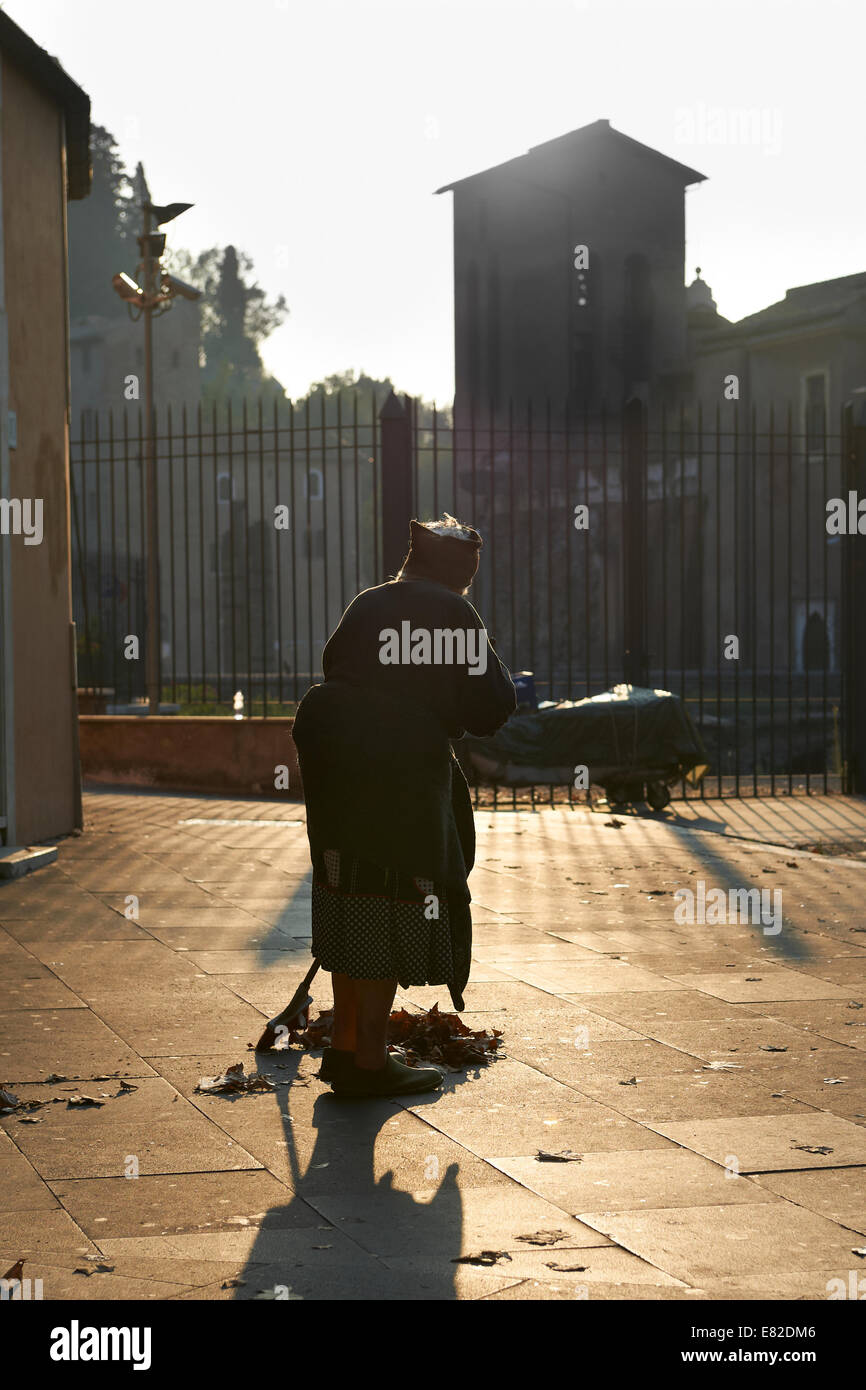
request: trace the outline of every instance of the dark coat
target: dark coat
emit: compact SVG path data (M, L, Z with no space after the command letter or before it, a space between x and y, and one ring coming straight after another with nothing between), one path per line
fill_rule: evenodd
M475 836L469 788L449 743L467 732L483 736L495 733L517 706L511 677L485 638L486 672L472 675L467 664L382 664L382 632L410 621L412 629L483 630L481 618L468 600L438 583L406 578L365 590L350 604L323 651L324 682L311 688L300 703L293 728L306 800L308 834L312 857L329 848L447 885L450 899L470 901L466 880L474 862Z

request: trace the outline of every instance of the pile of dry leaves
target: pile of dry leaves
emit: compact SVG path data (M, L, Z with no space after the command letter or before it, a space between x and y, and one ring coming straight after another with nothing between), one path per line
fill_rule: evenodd
M436 1005L422 1013L411 1013L404 1009L391 1012L388 1035L389 1047L411 1066L432 1061L456 1071L469 1067L488 1064L495 1059L497 1051L502 1045L502 1030L470 1029L456 1013L442 1013ZM288 1040L309 1050L321 1048L329 1043L333 1017L332 1010L321 1013L304 1028L289 1031Z
M246 1074L244 1068L244 1063L240 1062L231 1066L222 1074L212 1077L202 1077L195 1088L195 1093L208 1094L240 1094L275 1090L275 1083L268 1078L256 1072Z

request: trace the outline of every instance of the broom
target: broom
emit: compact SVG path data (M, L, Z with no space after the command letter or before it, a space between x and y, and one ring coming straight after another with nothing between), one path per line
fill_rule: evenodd
M308 1024L308 1010L313 1001L308 991L311 983L319 968L319 960L314 960L312 965L285 1008L277 1015L269 1019L263 1032L255 1046L255 1051L264 1051L273 1049L276 1043L279 1029L287 1030L300 1029Z

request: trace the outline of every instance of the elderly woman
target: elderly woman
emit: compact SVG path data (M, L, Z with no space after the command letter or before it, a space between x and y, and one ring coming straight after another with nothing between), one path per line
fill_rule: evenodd
M348 607L323 652L324 683L311 687L300 704L293 729L304 786L313 874L312 952L332 977L335 1009L330 1048L324 1054L321 1075L339 1096L399 1095L438 1088L443 1076L437 1068L410 1068L388 1055L385 1035L397 986L447 985L455 1008L462 1009L471 956L471 923L467 877L474 863L474 825L469 789L449 742L465 733L492 735L516 708L516 695L509 673L493 651L479 615L465 596L478 567L481 536L445 514L445 521L423 524L412 520L410 550L396 579L362 592Z

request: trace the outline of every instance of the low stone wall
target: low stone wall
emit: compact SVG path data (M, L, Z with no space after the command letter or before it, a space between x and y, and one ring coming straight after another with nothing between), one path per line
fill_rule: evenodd
M212 717L81 715L79 719L81 770L85 782L225 794L301 797L302 787L295 746L291 736L293 718L243 719ZM288 768L288 786L274 784L279 766Z

